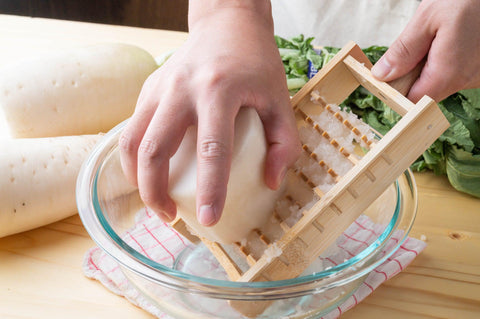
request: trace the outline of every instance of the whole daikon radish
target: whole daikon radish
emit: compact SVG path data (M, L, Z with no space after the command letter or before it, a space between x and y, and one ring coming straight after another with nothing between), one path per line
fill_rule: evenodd
M197 236L206 238L212 241L227 244L244 240L250 231L265 224L272 214L276 201L283 191L281 187L278 191L271 190L264 182L265 161L267 148L263 125L258 115L254 109L242 108L236 118L235 126L234 147L232 157L231 170L227 190L227 195L224 210L218 223L210 227L205 227L198 222L196 216L196 206L195 202L197 165L196 154L196 128L192 127L188 129L184 138L176 154L171 158L170 165L169 194L176 203L178 215L184 220L187 225Z
M93 134L106 132L133 113L140 90L147 77L158 67L152 56L141 48L127 44L109 43L88 46L48 53L28 59L8 64L0 68L0 124L8 127L6 135L14 138Z
M77 175L83 162L95 144L102 135L78 135L47 138L7 139L0 140L0 237L39 227L75 214L76 212L75 189Z

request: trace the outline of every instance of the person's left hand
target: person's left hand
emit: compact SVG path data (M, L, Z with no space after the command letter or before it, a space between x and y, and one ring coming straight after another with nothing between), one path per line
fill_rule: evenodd
M412 19L398 38L372 69L373 75L379 79L388 82L397 79L411 71L419 63L426 58L426 62L419 77L410 89L407 97L415 103L426 94L435 100L440 101L459 90L480 87L480 0L423 0Z

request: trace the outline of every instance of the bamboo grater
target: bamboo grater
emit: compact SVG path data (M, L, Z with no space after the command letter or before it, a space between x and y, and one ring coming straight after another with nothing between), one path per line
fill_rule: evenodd
M340 174L327 166L321 159L321 154L316 154L307 144L303 145L304 156L318 163L318 169L326 170L335 183L331 189L323 193L313 181L313 177L302 171L301 167L291 171L289 175L302 189L299 198L286 194L284 200L294 203L300 208L301 215L294 225L289 225L274 211L272 218L272 225L266 225L266 229L276 234L277 238L273 239L262 229L253 230L247 242L228 247L203 239L203 243L208 247L226 271L231 280L244 282L281 280L297 277L327 248L333 243L338 236L377 198L448 128L449 124L434 101L425 95L416 105L402 95L407 93L410 84L408 80L390 84L376 80L370 73L371 63L358 46L351 41L293 97L292 103L299 126L314 131L326 139L340 153L351 162L352 167L345 174ZM369 91L403 117L385 136L378 140L370 139L359 131L357 127L343 117L333 106L340 103L360 85ZM320 111L329 113L358 137L362 145L369 150L363 157L358 157L346 150L311 118ZM249 317L262 312L268 304L260 301L256 308L250 303L239 301L231 301L232 306ZM180 232L193 240L192 235L185 231L185 224L178 218L172 225ZM314 201L306 204L306 197ZM249 247L256 241L256 248ZM259 254L259 247L263 248L263 253ZM410 74L416 78L417 74Z

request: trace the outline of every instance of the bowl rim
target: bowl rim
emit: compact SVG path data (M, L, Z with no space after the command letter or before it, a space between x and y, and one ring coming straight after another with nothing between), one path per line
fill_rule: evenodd
M90 236L99 247L119 264L134 273L146 279L177 290L210 295L214 295L220 298L248 300L261 298L265 300L298 296L319 292L348 283L366 275L390 257L406 240L416 217L418 202L416 183L412 171L408 169L402 174L407 180L413 200L413 208L409 216L400 216L401 206L401 194L398 181L394 182L396 186L397 201L392 219L380 236L359 254L336 266L313 274L289 279L266 282L239 282L201 277L189 274L164 266L149 259L138 252L123 241L110 226L99 205L96 190L97 182L102 160L115 148L119 136L128 121L128 119L113 128L102 137L83 164L78 175L76 189L76 196L78 211L83 224ZM407 223L402 236L382 257L374 260L377 252L383 249L393 235L396 228L402 222Z

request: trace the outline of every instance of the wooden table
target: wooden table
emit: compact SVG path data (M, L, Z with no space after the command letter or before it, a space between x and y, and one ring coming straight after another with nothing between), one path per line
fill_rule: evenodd
M345 314L343 318L480 318L480 200L457 192L450 186L446 178L426 173L415 175L419 190L419 212L410 236L418 238L425 236L428 246L407 269L381 286L370 296L359 305ZM153 318L149 314L110 292L99 283L84 277L81 268L84 254L94 244L83 227L80 218L76 215L59 222L26 232L0 239L0 319L19 318ZM143 47L155 56L178 47L186 38L186 34L167 31L6 16L0 15L0 63L41 51L81 44L108 41L126 42Z

